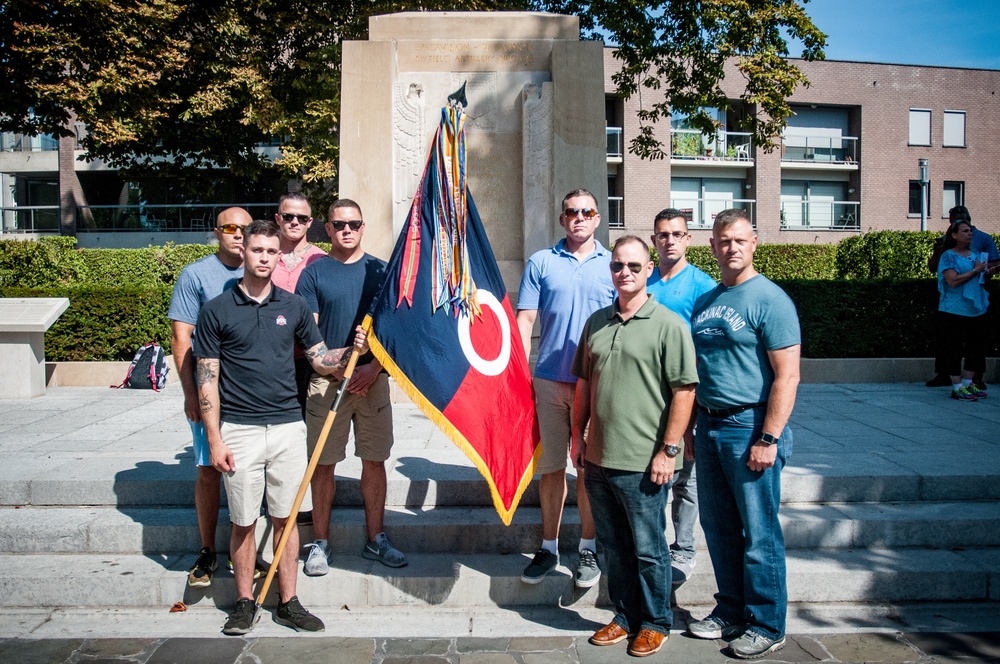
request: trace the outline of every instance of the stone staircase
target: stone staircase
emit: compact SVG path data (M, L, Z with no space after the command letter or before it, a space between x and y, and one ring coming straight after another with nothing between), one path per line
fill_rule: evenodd
M998 405L950 403L933 392L914 390L910 402L887 390L874 395L898 406L896 412L868 413L871 395L852 402L857 393L842 386L805 386L795 415L796 451L783 476L782 519L788 551L789 601L801 604L951 602L991 603L1000 600L1000 442ZM199 544L192 500L194 470L179 405L179 392L154 395L58 390L62 408L41 399L21 405L0 401L0 459L0 565L0 607L163 607L181 600L190 605L229 607L236 592L222 552L219 571L210 589L188 589L185 580ZM519 575L540 540L540 513L535 485L526 494L510 528L501 525L477 470L409 404L395 405L396 443L390 465L386 530L411 563L396 571L363 559L364 519L359 488L360 464L351 458L338 466L338 490L330 542L334 552L329 576L299 579L298 593L305 605L316 609L348 607L587 607L607 603L604 584L585 592L574 589L571 575L579 529L575 507L567 507L562 534L563 566L535 587L520 582ZM964 454L926 443L941 419L955 414L979 416L981 427L971 427L973 444ZM701 533L696 574L676 592L681 606L711 606L715 586ZM257 531L263 557L270 561L269 531L262 519ZM223 511L216 545L223 553L228 546L227 514ZM921 422L899 437L900 421ZM840 413L851 410L868 418L867 423ZM301 542L312 540L312 527L304 526ZM106 413L99 418L86 414L96 409ZM853 451L850 439L867 450Z

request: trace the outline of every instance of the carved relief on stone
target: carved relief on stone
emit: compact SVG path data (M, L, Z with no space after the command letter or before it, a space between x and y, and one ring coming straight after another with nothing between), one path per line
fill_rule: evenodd
M499 103L497 97L497 72L453 72L451 76L453 89L457 90L462 84L466 82L466 95L470 105L465 110L467 116L466 125L467 129L473 128L484 131L496 131L498 126Z
M394 166L393 189L393 204L409 204L419 183L425 160L424 132L425 122L423 88L422 84L397 81L393 88L393 162Z

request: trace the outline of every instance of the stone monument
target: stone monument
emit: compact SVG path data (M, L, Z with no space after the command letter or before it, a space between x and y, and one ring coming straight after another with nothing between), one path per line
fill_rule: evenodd
M508 288L515 291L527 256L553 243L564 234L558 223L562 195L579 186L595 192L602 215L607 218L607 176L602 43L579 41L578 17L524 12L413 12L371 17L368 41L343 43L340 180L340 193L359 202L366 218L365 249L387 259L407 216L447 96L466 83L469 186ZM607 245L607 223L599 228L599 238Z

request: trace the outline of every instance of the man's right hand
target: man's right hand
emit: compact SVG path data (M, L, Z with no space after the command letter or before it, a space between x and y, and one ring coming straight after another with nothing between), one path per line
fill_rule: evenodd
M213 467L220 472L225 473L235 471L236 467L234 457L229 447L220 441L218 444L210 445L210 459Z

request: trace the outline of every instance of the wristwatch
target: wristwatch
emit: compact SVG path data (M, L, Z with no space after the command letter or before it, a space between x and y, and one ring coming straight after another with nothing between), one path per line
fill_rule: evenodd
M780 438L766 432L762 432L760 439L764 444L770 446L776 444Z
M669 458L675 458L680 452L680 447L675 444L666 444L663 446L663 450Z

